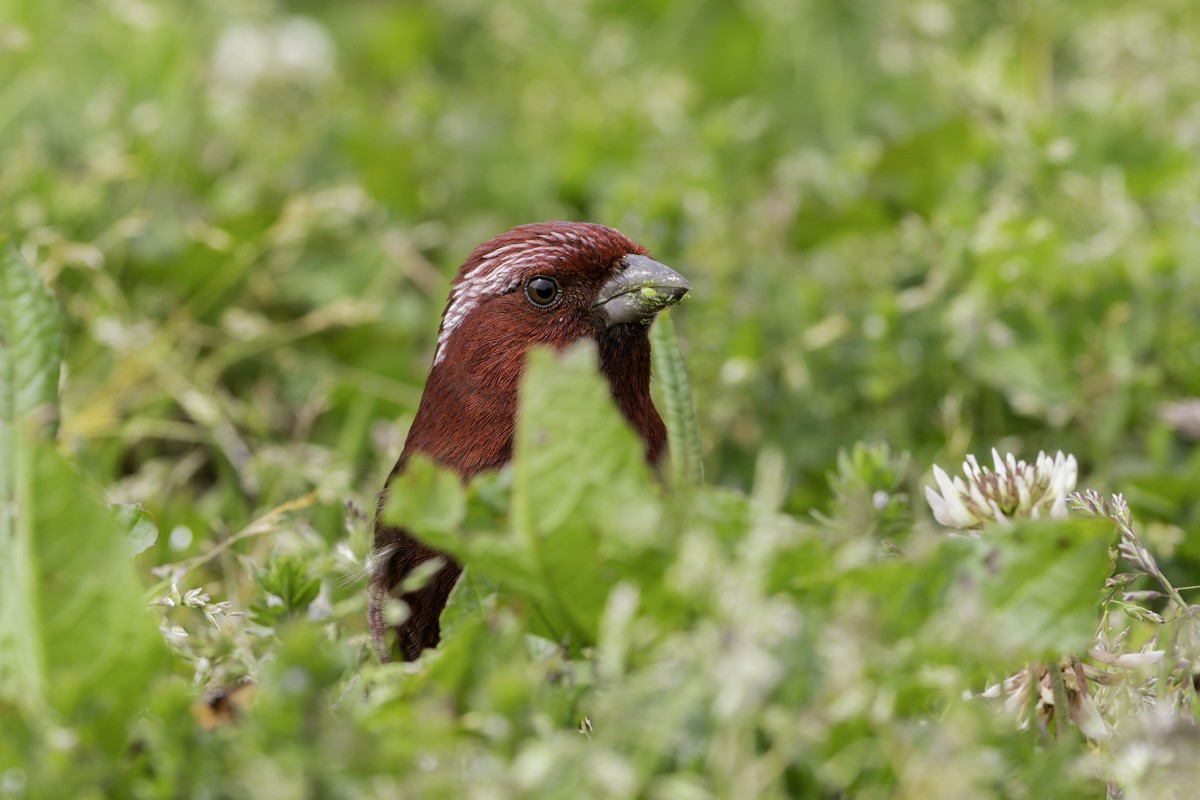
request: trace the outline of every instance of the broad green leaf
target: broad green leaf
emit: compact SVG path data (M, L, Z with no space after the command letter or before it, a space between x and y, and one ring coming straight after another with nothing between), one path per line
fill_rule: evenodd
M400 526L428 545L449 554L481 575L488 575L508 587L531 596L541 596L541 584L534 570L531 556L523 542L507 530L498 530L484 519L486 514L470 515L469 497L473 497L473 488L464 487L457 474L436 464L425 456L418 454L409 461L404 471L390 483L384 517L389 524Z
M0 255L0 511L0 687L0 694L29 704L29 708L40 709L46 702L45 654L39 642L37 594L36 529L32 512L35 460L33 451L41 422L51 422L57 414L57 391L62 353L62 326L57 304L35 271L20 256L15 247L8 243Z
M107 732L95 743L116 750L124 743L111 732L126 730L125 725L138 708L149 679L164 662L166 651L151 613L144 604L142 585L130 556L127 535L109 510L83 486L80 476L47 443L22 442L18 450L18 509L15 538L5 542L0 627L0 695L35 718L52 710L61 724Z
M636 434L614 406L607 385L597 371L594 347L583 344L558 357L540 349L530 353L521 390L516 439L512 523L533 554L537 570L552 600L547 612L554 624L562 623L588 641L593 641L609 588L625 575L620 562L636 562L635 554L658 544L661 513L652 476Z
M661 513L654 481L640 440L613 405L607 385L597 372L595 351L584 345L561 356L540 350L530 354L522 390L516 438L510 513L507 529L477 524L489 514L469 512L468 496L486 506L494 488L485 480L479 483L480 491L465 491L455 475L417 457L392 484L385 518L402 525L431 546L453 555L480 577L522 597L531 630L556 640L593 641L609 588L621 578L654 582L666 561L646 554L662 548L659 524Z
M547 600L547 589L536 567L534 556L526 544L510 532L486 530L446 531L434 529L426 529L417 535L430 546L454 556L459 562L472 567L482 576L486 576L508 589L539 600Z
M483 619L487 613L495 604L496 588L494 582L477 575L473 569L467 568L463 572L451 593L441 620L442 641L452 639L460 628Z
M1099 617L1100 590L1111 568L1109 545L1114 533L1111 525L1099 520L1075 519L1027 521L1014 526L989 529L983 540L987 550L981 569L981 593L998 647L1034 658L1049 658L1084 651L1092 643Z
M872 612L870 616L876 637L883 641L892 644L914 636L932 619L937 618L945 608L949 594L973 551L957 540L940 540L930 549L911 556L901 557L886 554L872 542L872 547L879 555L869 564L854 567L840 574L833 568L830 579L839 603L852 605L863 600L869 601Z
M466 515L466 490L454 472L438 466L426 456L419 454L409 460L403 472L391 482L383 519L389 524L403 527L419 535L424 532L446 532L458 529Z
M437 465L425 456L417 454L390 484L383 518L390 524L401 526L428 545L452 556L481 578L486 577L509 590L541 602L549 600L545 586L536 568L534 556L526 541L512 531L495 525L489 507L493 498L481 496L493 490L494 476L482 476L465 488L456 473Z
M62 336L56 303L31 269L10 248L0 263L0 484L0 576L0 699L22 711L34 731L50 724L68 725L111 752L124 746L128 722L142 700L148 680L165 656L164 645L142 597L142 586L131 559L127 535L110 510L87 490L78 474L55 452L46 422L54 420Z
M947 595L945 605L931 627L930 634L953 643L965 653L972 651L983 659L1001 660L1013 669L1031 660L1055 659L1062 655L1082 652L1092 643L1098 621L1101 590L1111 569L1109 546L1113 533L1112 526L1098 520L1073 518L1058 520L1025 521L1009 526L989 526L978 540L958 540L947 552L958 554L957 578Z

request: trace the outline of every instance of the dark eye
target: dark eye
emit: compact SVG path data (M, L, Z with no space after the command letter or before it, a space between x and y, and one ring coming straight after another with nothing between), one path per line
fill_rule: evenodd
M555 280L541 275L530 279L526 284L525 289L526 295L530 302L539 307L544 308L551 306L559 299L561 292L559 285Z

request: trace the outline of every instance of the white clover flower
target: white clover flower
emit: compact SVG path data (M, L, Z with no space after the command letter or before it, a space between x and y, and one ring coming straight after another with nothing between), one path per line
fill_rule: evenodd
M1054 459L1040 452L1034 465L1018 460L1010 453L1003 460L999 453L992 449L994 469L980 467L974 455L968 455L963 467L964 478L956 476L952 478L935 464L932 471L941 493L930 487L925 488L926 498L939 524L958 529L978 528L991 519L1003 523L1019 518L1065 517L1067 513L1067 495L1076 487L1077 463L1074 456L1058 452Z

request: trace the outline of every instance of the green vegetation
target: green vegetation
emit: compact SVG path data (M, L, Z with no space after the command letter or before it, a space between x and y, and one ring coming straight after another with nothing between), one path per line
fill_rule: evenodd
M649 797L658 800L771 797L1188 797L1200 780L1200 615L1200 406L1200 217L1200 6L1191 0L1144 3L716 1L344 3L0 0L0 482L0 797ZM387 511L468 565L443 619L444 645L414 665L377 664L366 633L364 588L373 504L417 405L451 274L475 244L517 223L565 217L613 224L693 281L694 293L654 330L660 408L671 422L672 465L655 481L584 353L532 356L513 468L463 485L419 459L397 486ZM1038 450L1074 454L1084 495L1061 517L1063 465L1038 476L1047 503L1004 495L1004 522L983 518L932 471L997 448L1034 462ZM925 487L937 487L945 517L978 527L952 532L933 521Z

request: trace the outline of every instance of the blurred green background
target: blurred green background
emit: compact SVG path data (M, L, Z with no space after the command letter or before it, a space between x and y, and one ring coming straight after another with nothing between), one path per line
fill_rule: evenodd
M60 296L70 321L63 441L119 499L145 502L164 528L224 529L311 486L369 492L380 484L419 398L450 276L474 244L517 223L565 217L615 225L694 280L694 299L675 315L692 370L710 478L748 487L763 451L787 464L794 511L821 505L836 449L858 439L885 439L923 464L997 446L1032 456L1039 448L1074 451L1095 483L1173 473L1190 453L1156 417L1159 404L1200 394L1200 94L1195 61L1200 8L1191 2L736 2L298 3L8 2L0 16L0 224L32 257ZM1140 500L1173 525L1197 519L1187 493L1163 496L1162 480L1146 479L1158 488Z
M303 2L140 0L0 0L0 225L58 294L69 325L60 443L113 502L144 504L163 534L138 566L193 563L187 584L264 619L308 608L324 575L320 605L362 652L361 570L368 528L363 516L398 452L422 391L450 278L474 245L516 224L548 219L592 220L617 227L693 280L693 297L672 314L692 376L709 481L775 497L797 515L830 507L828 479L840 448L878 439L912 455L902 486L917 489L934 462L950 468L967 452L1065 450L1080 458L1082 486L1125 491L1169 573L1181 584L1199 583L1200 412L1163 408L1200 396L1200 8L1195 0L906 2L889 0ZM252 646L191 632L196 682L244 673ZM315 490L317 498L269 536L192 563L270 508ZM186 719L192 695L179 689L169 719ZM176 601L217 618L224 612L195 597ZM329 685L348 667L329 661Z

